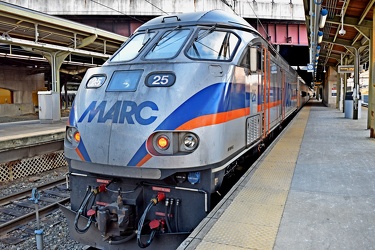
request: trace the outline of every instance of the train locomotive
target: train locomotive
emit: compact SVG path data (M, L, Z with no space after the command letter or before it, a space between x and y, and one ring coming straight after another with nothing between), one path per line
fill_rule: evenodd
M218 10L156 17L139 27L136 31L107 62L100 67L89 69L83 78L70 113L64 144L64 151L69 167L69 186L71 190L71 207L60 206L67 218L72 238L85 244L101 249L127 249L152 248L175 249L212 209L212 195L219 190L225 177L232 172L241 157L258 150L260 146L286 119L294 113L309 99L308 88L288 64L260 34L241 17Z

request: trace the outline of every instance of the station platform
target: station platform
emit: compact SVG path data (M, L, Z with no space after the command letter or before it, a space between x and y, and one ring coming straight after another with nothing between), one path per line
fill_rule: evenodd
M61 120L50 123L43 123L39 120L32 120L12 122L0 123L0 151L10 150L21 147L25 147L49 142L54 141L63 140L65 135L65 131L68 118L66 117L62 117Z
M344 113L336 109L326 107L313 99L297 114L295 118L257 161L252 169L248 171L215 208L177 249L283 249L375 249L375 140L369 138L370 133L367 129L367 109L363 108L361 118L357 120L344 118Z

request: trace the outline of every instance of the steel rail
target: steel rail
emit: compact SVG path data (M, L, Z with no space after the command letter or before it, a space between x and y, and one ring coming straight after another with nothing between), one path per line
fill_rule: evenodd
M8 204L15 200L17 200L31 196L32 190L33 189L27 189L11 195L10 195L0 198L0 206L3 206ZM66 179L64 176L63 178L62 178L37 186L38 191L40 191L45 190L58 185L61 184L65 183Z
M0 236L2 236L11 231L15 229L20 225L25 224L30 221L36 219L36 215L35 211L26 214L20 217L14 219L2 224L0 224ZM65 198L56 202L43 207L39 207L38 212L39 210L39 214L40 218L45 216L53 211L58 209L58 204L65 204L69 202L71 198Z

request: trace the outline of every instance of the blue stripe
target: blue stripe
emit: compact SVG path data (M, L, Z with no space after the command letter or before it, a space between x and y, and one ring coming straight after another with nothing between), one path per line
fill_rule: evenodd
M76 127L77 126L77 122L75 118L76 107L75 102L74 100L69 114L69 125L72 126Z
M148 153L146 149L146 142L144 142L133 157L129 162L127 165L130 166L136 166L136 164L140 162Z
M84 144L82 139L82 137L78 146L78 148L83 157L86 162L91 162L91 160Z
M197 93L185 102L168 116L155 130L173 130L185 123L195 118L206 115L220 113L238 109L245 108L245 84L233 84L219 83L210 86Z
M79 143L77 148L83 157L86 162L91 162L91 160L84 144L82 138L81 139ZM77 122L75 118L76 107L75 102L74 100L73 102L72 107L70 111L69 118L69 125L72 126L77 127Z

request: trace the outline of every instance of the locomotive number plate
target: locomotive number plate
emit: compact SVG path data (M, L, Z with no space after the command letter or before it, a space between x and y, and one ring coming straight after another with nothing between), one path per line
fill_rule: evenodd
M145 84L150 87L168 87L172 86L175 82L176 78L175 74L171 72L154 72L152 73L151 73L146 77Z

